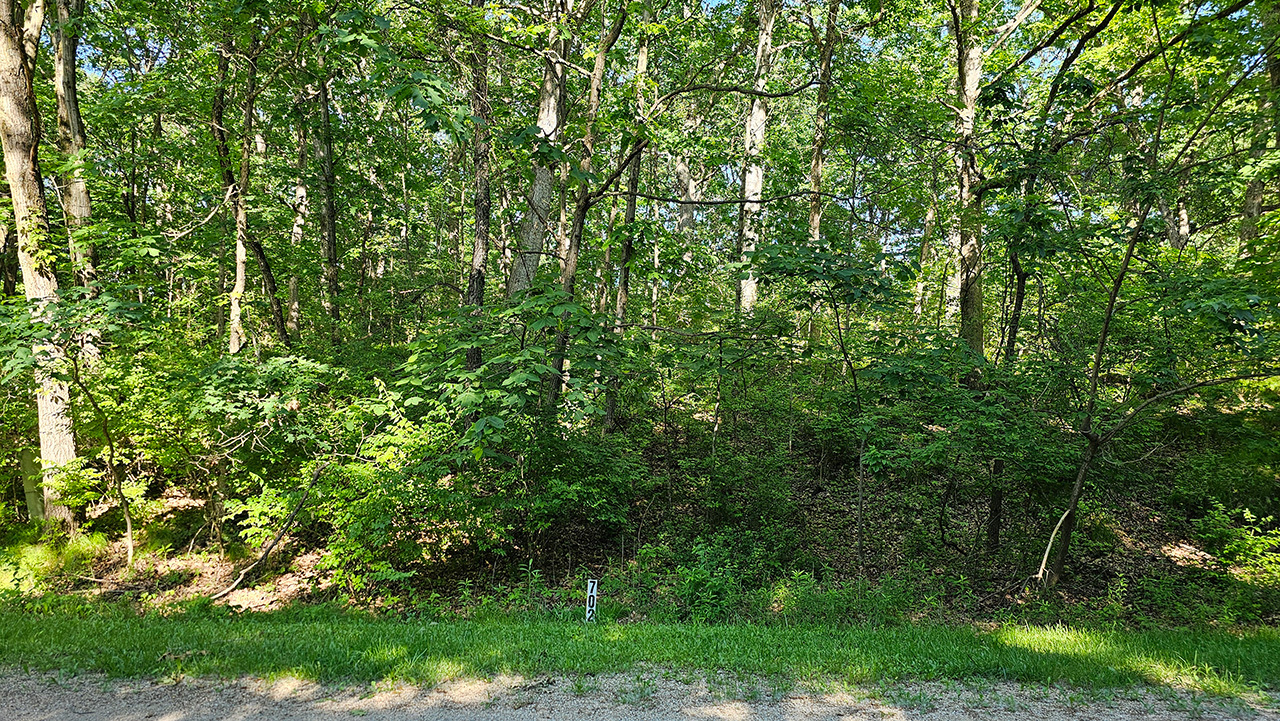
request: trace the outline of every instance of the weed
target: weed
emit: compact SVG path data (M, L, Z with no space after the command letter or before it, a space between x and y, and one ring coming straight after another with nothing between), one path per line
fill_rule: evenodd
M573 680L571 689L573 694L577 696L582 696L593 693L599 689L599 685L592 679L580 675L576 675Z
M618 703L627 705L646 706L651 705L655 689L653 681L641 676L636 678L635 685L625 687L617 691L615 697Z

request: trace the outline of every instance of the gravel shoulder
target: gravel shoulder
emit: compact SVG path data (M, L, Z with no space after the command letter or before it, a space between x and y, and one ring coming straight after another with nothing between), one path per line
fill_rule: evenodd
M158 681L113 680L97 675L65 675L0 669L0 719L7 721L247 721L366 718L393 721L412 719L459 721L477 719L504 721L593 718L644 721L715 719L727 721L796 721L813 719L884 720L1035 719L1039 721L1125 721L1141 719L1279 719L1280 711L1257 702L1161 689L1078 689L979 681L901 684L867 688L780 688L760 679L696 676L650 669L627 674L573 677L461 679L431 687L397 684L338 688L292 678L274 680L185 678Z

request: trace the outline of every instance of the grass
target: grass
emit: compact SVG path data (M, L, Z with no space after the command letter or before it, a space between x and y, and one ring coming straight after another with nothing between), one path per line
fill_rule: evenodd
M232 615L200 607L179 613L139 615L127 605L79 605L58 600L0 604L0 666L69 672L100 672L114 677L260 676L269 678L290 675L327 683L400 681L430 684L458 677L484 677L503 673L580 675L624 672L645 665L704 673L726 672L798 682L833 681L861 684L908 679L987 679L1106 688L1148 684L1235 696L1274 689L1280 682L1280 630L1265 629L1236 634L1213 631L1113 631L1047 627L1006 627L988 631L952 626L855 627L645 624L596 624L528 617L431 623L351 613L327 606L297 607L274 613Z
M80 534L57 548L50 544L41 542L35 528L27 528L10 538L0 539L0 591L11 590L30 592L35 588L37 579L46 576L55 569L72 572L86 570L92 559L103 552L108 543L106 537L100 533Z

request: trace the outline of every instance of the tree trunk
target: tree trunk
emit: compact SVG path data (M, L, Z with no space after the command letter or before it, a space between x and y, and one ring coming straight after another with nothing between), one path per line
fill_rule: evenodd
M479 36L474 41L472 57L472 77L471 112L476 119L474 137L473 160L475 176L473 251L467 288L466 305L472 306L478 314L484 303L485 282L491 217L489 101L488 94L488 50L486 41ZM467 349L466 366L468 370L475 370L482 365L482 349L477 346ZM483 7L483 0L473 0L473 7Z
M602 27L594 64L589 80L586 114L586 131L583 138L583 154L580 169L584 175L592 174L595 143L595 125L600 107L603 79L606 71L608 54L619 37L626 20L627 13L624 5L619 11L611 27ZM576 276L587 214L600 195L590 193L590 184L584 179L578 184L561 277L561 289L571 301L576 295ZM553 403L568 382L564 372L569 331L565 327L557 336L555 356L552 363L558 377L551 381ZM569 318L566 310L564 317Z
M762 154L769 117L769 104L767 98L753 94L745 128L744 149L745 153L742 185L744 202L741 207L737 248L740 262L747 263L760 242L763 209L759 201L762 197L764 177ZM776 0L757 0L759 26L753 85L755 91L762 92L766 89L774 58L773 31L779 8ZM744 277L737 282L737 307L740 312L751 313L758 297L758 281L744 265Z
M618 333L622 333L626 320L635 237L634 226L636 216L641 164L643 153L642 149L632 159L628 168L627 193L623 217L625 231L619 259L619 276L614 311L615 322ZM649 47L648 34L643 34L638 48L636 70L637 101L636 116L643 116L645 109L643 82L647 74ZM606 396L604 426L606 432L614 430L617 426L618 408L618 398L621 386L621 377L616 374L610 379ZM644 17L647 22L650 16L646 11Z
M40 121L33 86L33 70L44 13L43 0L35 0L26 8L14 0L0 0L0 127L6 175L12 199L18 243L17 253L27 299L33 304L37 317L44 315L46 305L58 301L58 286L53 265L54 252L50 242L50 228L39 162ZM45 517L71 532L76 527L69 509L60 503L55 480L63 467L77 458L69 404L69 387L58 376L66 362L64 351L53 345L39 345L33 349L40 361L36 368L37 407L43 477Z
M825 147L827 139L827 126L829 119L829 101L832 76L832 58L839 35L837 23L841 0L829 0L827 8L825 32L820 51L819 84L817 103L814 120L814 136L809 180L811 192L809 210L809 232L811 241L816 244L821 239L821 221L824 204L821 197Z
M931 202L926 212L919 254L919 273L916 280L915 299L913 314L918 323L922 321L927 294L927 287L925 270L930 257L930 243L936 224L937 205Z
M1050 588L1057 585L1063 574L1070 544L1076 524L1076 513L1091 464L1098 447L1096 442L1090 439L1080 464L1069 501L1067 511L1059 522L1062 538L1049 571L1046 584Z
M40 473L36 455L31 449L22 449L20 456L20 470L23 481L24 493L29 520L37 523L44 520L44 501L40 485Z
M224 37L219 46L217 65L217 79L211 107L211 130L215 140L215 147L225 195L230 203L237 230L234 260L234 282L229 298L230 308L228 322L228 350L231 355L239 352L245 340L243 326L241 302L246 288L246 250L240 238L241 187L237 185L230 159L229 131L225 119L227 87L231 56L235 49L228 35ZM223 271L220 266L219 292L225 286L221 277Z
M0 215L0 298L6 298L16 295L17 277L19 270L17 255L17 237L8 217ZM4 199L8 200L7 188L5 188Z
M976 35L979 16L978 0L958 0L957 4L951 6L951 23L957 54L956 105L957 109L955 161L957 169L958 188L959 304L961 337L978 358L984 356L983 290L981 280L983 265L982 252L982 208L977 186L980 180L977 165L976 130L976 111L983 66L983 51Z
M290 243L295 253L300 249L305 238L305 226L310 211L308 191L306 180L308 149L307 127L305 121L299 124L298 138L297 174L294 190L294 217L290 233ZM291 333L298 333L300 328L299 276L295 273L291 273L288 283L288 300L286 326Z
M534 177L527 198L527 209L520 225L519 249L513 260L507 287L508 298L517 298L531 287L541 261L546 235L549 229L551 203L553 194L553 173L551 163L534 155L531 162ZM555 57L546 59L539 95L537 123L540 141L553 144L558 140L561 128L561 104L565 79L565 65L558 58L564 58L568 50L568 40L560 35L560 31L553 28L549 44L550 54Z
M683 243L690 243L693 239L685 237L695 228L695 211L693 201L697 200L698 192L697 183L693 177L689 155L681 155L676 159L675 170L677 189L682 202L677 209L677 220L676 229Z
M1021 264L1020 257L1016 250L1010 250L1010 262L1015 284L1013 305L1010 314L1005 343L1003 364L1009 366L1016 361L1018 335L1025 302L1026 290L1026 283L1030 274Z
M287 285L288 293L288 313L286 319L286 326L290 333L299 333L301 316L300 314L299 277L295 274L290 274Z
M619 262L619 281L617 294L615 300L615 321L620 325L626 322L626 311L629 300L630 276L631 265L634 255L634 243L635 239L634 226L636 215L642 153L635 156L628 170L628 187L623 219L624 227L628 229L624 235Z
M602 243L604 250L602 261L597 267L597 294L595 304L595 312L603 315L607 312L611 298L610 294L613 276L612 253L611 239L613 238L618 214L618 198L615 196L611 198L608 219L602 235Z
M1137 214L1122 262L1113 279L1093 360L1089 373L1090 388L1081 423L1080 434L1088 441L1075 481L1066 511L1060 519L1051 536L1037 576L1048 589L1054 587L1061 578L1075 526L1076 512L1091 463L1104 441L1094 430L1095 414L1097 406L1099 380L1103 358L1121 289L1125 280L1137 245L1142 236L1142 229L1150 211L1150 206L1143 206ZM1062 536L1052 567L1047 574L1045 566L1054 540L1060 529Z
M627 197L624 209L623 221L625 229L619 260L619 276L614 311L615 324L620 334L626 322L631 276L631 265L634 255L635 234L633 229L636 215L642 153L636 153L628 169ZM618 398L622 379L616 375L610 381L606 397L604 427L607 432L617 427Z
M320 117L320 126L315 138L315 154L320 167L320 188L321 192L320 229L323 256L322 275L323 286L322 301L325 309L331 320L331 343L335 348L341 344L341 311L339 273L339 257L337 241L336 180L334 165L332 127L328 86L329 76L325 68L324 57L321 53L319 60L321 74L316 100Z
M258 35L259 29L254 27L247 54L246 79L241 144L241 154L236 196L236 221L238 273L238 283L243 279L242 249L247 247L253 254L263 276L264 291L268 299L273 327L279 340L287 347L291 345L277 283L263 246L259 240L250 236L247 213L248 195L254 147L254 121L256 100L259 92L257 73L259 56L263 48Z
M87 223L91 214L90 198L80 165L87 143L78 103L76 64L84 6L84 0L56 0L57 22L51 30L55 55L55 89L58 120L58 148L76 167L61 179L63 200L67 215L72 260L78 282L85 286L92 280L95 270L95 252L92 244L81 244L73 232Z
M94 244L84 242L77 232L89 223L91 215L91 202L82 167L87 141L78 103L77 80L77 54L84 11L84 0L56 0L57 22L51 32L55 51L55 89L58 120L58 148L73 164L73 168L60 179L64 207L66 212L71 260L78 284L88 288L96 278L97 259Z
M1249 155L1251 161L1257 162L1266 152L1270 141L1275 138L1275 145L1280 146L1280 49L1272 44L1267 57L1267 82L1261 85L1258 101L1258 113ZM1266 179L1256 178L1247 183L1242 209L1242 218L1239 230L1240 256L1245 259L1256 254L1262 249L1256 247L1259 234L1258 221L1261 215L1266 183ZM1272 1L1261 8L1262 23L1267 35L1273 38L1280 29L1280 2Z

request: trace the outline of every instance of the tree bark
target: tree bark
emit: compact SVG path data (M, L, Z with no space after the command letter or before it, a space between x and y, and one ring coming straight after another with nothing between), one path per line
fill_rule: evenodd
M958 206L959 289L960 336L977 357L984 357L983 292L981 278L983 268L982 229L982 208L977 186L980 180L977 164L976 131L976 112L983 68L983 51L977 35L979 15L978 0L960 0L950 6L957 61L956 104L957 109L955 159L958 183Z
M832 60L839 33L837 23L841 0L829 0L826 11L826 22L824 35L820 50L818 97L814 120L814 135L810 173L809 177L811 193L809 207L809 233L811 242L818 243L821 237L821 222L824 204L819 194L822 189L822 181L825 148L827 140L827 126L829 119L829 101L832 76Z
M305 237L306 224L310 209L308 190L306 182L308 151L308 142L307 125L304 121L299 123L298 136L297 176L295 180L293 209L294 217L290 233L290 243L295 252L301 247ZM299 276L294 273L289 276L288 287L288 301L286 323L287 329L292 333L298 333L300 328Z
M63 204L66 212L70 254L77 284L91 289L97 273L97 253L94 244L86 242L79 232L89 224L91 216L91 201L82 166L87 140L78 102L77 79L77 55L84 12L84 0L56 0L57 22L51 32L55 54L55 89L58 120L58 147L61 153L74 162L73 168L61 178Z
M621 333L626 320L631 274L631 266L634 256L635 235L634 226L636 216L641 164L643 149L632 158L628 167L627 192L623 216L624 232L622 246L620 250L618 287L615 298L614 315L617 331ZM641 38L637 54L636 71L636 116L643 116L645 109L643 82L646 77L649 59L649 38L645 33ZM606 433L617 428L618 408L618 399L621 386L621 377L616 374L610 380L606 395L604 427ZM687 223L692 224L691 205ZM646 22L650 16L646 13Z
M593 68L589 80L588 96L586 112L586 131L583 138L583 156L579 168L585 176L592 172L596 137L595 128L600 106L603 80L607 65L608 53L619 38L627 16L626 6L622 5L611 27L602 27ZM576 292L576 276L587 214L600 195L590 192L590 183L584 178L578 184L561 277L561 289L571 301ZM557 336L555 356L552 363L558 377L552 381L552 401L562 392L567 382L564 372L568 339L568 330L563 328Z
M919 263L920 269L917 277L914 298L913 314L917 322L922 321L927 295L927 287L925 270L930 258L930 242L936 226L937 205L931 202L926 212L919 253Z
M19 267L17 255L17 238L9 218L0 214L0 298L6 298L16 295L17 289L17 278L19 271ZM6 187L3 193L4 200L10 199Z
M35 58L44 17L44 0L35 0L25 7L17 0L0 0L0 127L6 175L13 204L17 241L17 254L26 296L38 317L45 314L47 305L58 301L58 283L54 271L49 222L39 161L40 120L33 85ZM56 376L66 362L64 351L53 345L37 345L33 350L40 360L35 371L45 517L69 532L75 529L75 520L56 492L56 480L63 467L77 459L67 383Z
M319 131L315 137L315 150L320 172L319 184L321 193L320 226L323 260L321 276L323 285L322 302L332 324L330 335L332 345L336 348L341 344L341 309L339 273L339 257L337 240L336 181L333 147L333 138L328 85L330 78L326 68L324 54L319 53L320 80L316 101L319 112Z
M743 197L745 201L741 206L737 248L740 262L747 263L760 242L763 208L759 201L762 197L764 177L762 155L769 116L769 98L753 94L746 123L744 136ZM774 61L773 32L779 9L778 0L757 0L759 27L752 89L760 93L765 91ZM738 281L736 298L738 311L751 313L758 298L758 281L744 265L745 276Z
M254 122L256 102L259 93L258 78L258 61L263 48L259 35L259 29L254 27L247 52L246 80L242 129L240 166L235 200L237 245L237 260L241 258L241 249L247 247L253 254L263 276L264 290L269 302L272 324L278 338L285 347L291 346L291 341L287 328L277 282L261 242L250 235L247 213L248 194L251 175L254 146ZM243 264L239 264L238 275L243 276Z
M22 477L25 497L29 520L38 523L44 521L44 501L40 483L40 473L35 453L30 449L23 449L20 454L20 470Z
M1280 48L1272 44L1267 57L1267 79L1261 86L1258 101L1258 111L1249 156L1255 162L1266 153L1269 143L1280 147ZM1255 246L1259 236L1258 220L1262 214L1263 201L1267 183L1265 179L1256 178L1247 183L1242 209L1242 218L1239 230L1240 249L1239 253L1242 258L1249 258L1261 250ZM1272 38L1280 31L1280 1L1273 1L1261 6L1262 25Z
M465 303L479 313L484 303L485 282L489 243L491 211L490 164L490 110L488 92L488 49L486 40L478 36L473 42L471 111L475 119L473 161L475 177L473 249ZM468 370L479 369L483 360L483 351L478 345L467 349L466 366ZM483 0L472 0L473 7L483 8Z
M641 154L637 154L628 168L628 185L627 196L624 208L623 222L628 231L624 235L619 262L619 283L615 303L615 319L619 325L625 323L627 306L629 302L630 276L631 265L634 255L634 244L635 240L634 225L636 216L639 185Z
M237 185L230 158L229 130L225 118L227 89L231 55L235 50L228 34L224 36L219 46L217 64L217 78L211 108L211 126L224 192L232 207L232 215L238 231L240 210L240 189ZM234 281L232 290L229 295L228 348L230 354L239 353L245 339L243 327L241 302L246 288L246 250L237 231L234 259ZM225 286L222 276L223 270L220 264L219 281L219 293Z
M551 163L535 156L531 160L533 176L527 199L527 209L521 222L518 253L514 257L507 285L508 298L515 298L526 292L532 285L542 258L546 236L550 226L550 212L553 193L553 172ZM566 68L563 61L568 51L569 40L553 27L548 46L548 57L544 59L544 71L539 93L539 109L536 123L541 141L553 144L558 141L561 129L561 103L563 98ZM563 19L563 1L557 0L557 17Z
M694 178L690 164L690 156L682 155L676 159L675 171L677 191L682 202L677 209L677 217L676 230L685 242L689 242L693 239L684 238L687 234L693 232L695 225L695 216L694 201L699 200L698 184Z

